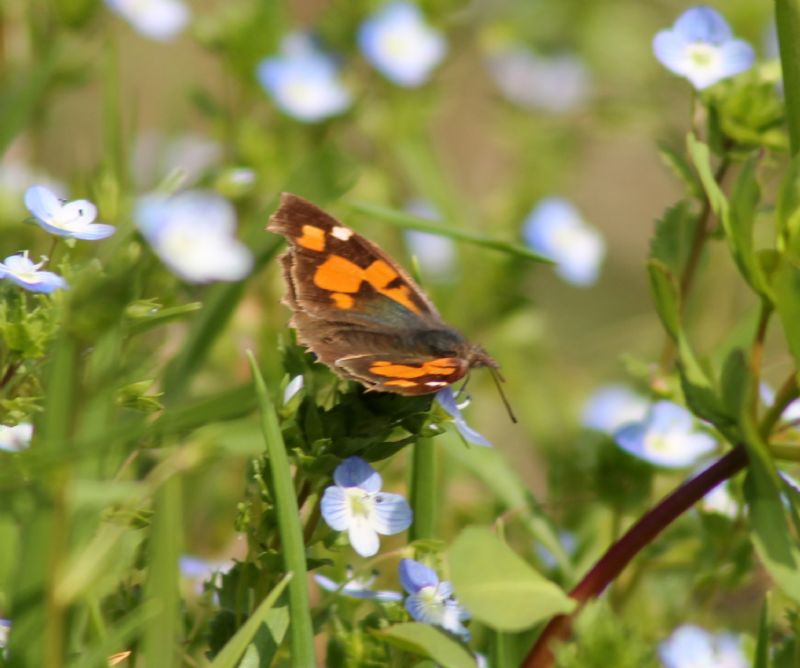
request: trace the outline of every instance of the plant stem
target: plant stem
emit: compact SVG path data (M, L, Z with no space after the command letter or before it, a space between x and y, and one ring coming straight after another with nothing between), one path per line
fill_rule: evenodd
M412 456L410 495L410 501L413 512L413 522L409 531L409 541L436 537L436 509L437 505L436 482L436 451L432 438L420 438L413 447Z
M738 446L696 477L683 484L642 517L603 556L570 593L570 597L579 602L576 610L569 615L560 615L552 619L542 632L534 646L521 664L521 668L550 668L554 661L552 645L567 638L571 632L572 621L586 602L598 596L619 574L636 555L670 524L715 487L743 469L748 461L743 446Z

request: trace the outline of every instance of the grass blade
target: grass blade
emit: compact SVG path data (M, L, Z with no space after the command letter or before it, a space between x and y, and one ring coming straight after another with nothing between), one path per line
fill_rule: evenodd
M348 205L355 211L362 214L371 216L406 229L411 229L447 237L460 241L511 254L529 260L549 264L554 264L552 260L536 253L523 245L507 241L492 238L476 233L457 228L453 225L443 225L403 212L363 202L353 202Z
M289 463L275 409L252 353L248 351L249 358L261 411L261 423L270 464L280 536L282 544L285 572L296 574L288 586L289 594L291 655L292 666L315 666L314 636L306 578L306 558L299 512L295 495Z

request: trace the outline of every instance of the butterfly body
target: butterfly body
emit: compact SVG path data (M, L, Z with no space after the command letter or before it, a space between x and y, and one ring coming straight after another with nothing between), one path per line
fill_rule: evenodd
M408 395L419 395L435 392L463 378L470 368L484 366L497 368L498 364L478 345L470 343L458 332L444 323L434 305L409 275L377 246L303 198L284 192L278 209L271 217L267 230L283 235L289 241L289 248L281 258L287 290L284 301L293 311L291 324L297 331L299 342L342 377L359 381L369 389Z

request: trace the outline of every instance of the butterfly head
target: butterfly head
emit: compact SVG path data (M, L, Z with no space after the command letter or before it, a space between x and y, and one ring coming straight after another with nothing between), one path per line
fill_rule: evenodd
M466 355L466 358L470 367L488 367L494 369L499 369L500 367L499 363L487 353L483 347L477 344L471 344Z

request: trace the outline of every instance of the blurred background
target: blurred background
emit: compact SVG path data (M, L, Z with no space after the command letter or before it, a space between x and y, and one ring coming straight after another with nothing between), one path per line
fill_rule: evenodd
M438 35L431 66L413 81L375 64L359 30L383 5L362 0L344 2L231 0L188 3L175 31L153 31L121 2L86 0L3 0L0 10L0 120L0 246L9 254L27 248L37 257L50 243L26 225L22 193L31 183L46 183L70 198L87 197L99 204L100 219L130 231L135 198L170 183L216 191L235 203L239 238L255 250L281 190L291 186L376 242L406 267L414 267L446 321L486 348L502 365L508 395L521 423L511 424L487 373L475 372L470 383L469 423L486 435L559 526L576 535L586 564L637 514L682 478L683 473L658 475L654 484L615 507L595 479L604 466L623 467L601 462L599 438L583 430L580 417L587 398L602 385L622 381L646 396L666 339L653 309L644 264L655 221L685 190L658 153L660 144L680 148L691 125L692 88L665 70L652 55L651 40L688 6L677 1L599 0L495 0L418 2L423 22ZM187 552L215 560L240 555L234 524L248 460L259 449L257 421L250 417L199 429L188 438L224 444L237 454L190 471L185 489ZM288 341L288 312L279 302L283 287L274 261L253 273L227 329L192 382L190 393L200 395L245 381L249 374L242 350L253 347L275 382L283 376L277 346ZM538 205L556 201L588 231L585 261L595 266L580 276L480 246L410 235L357 207L365 203L407 212L495 238L536 246L528 227ZM715 249L703 263L696 291L703 296L687 315L699 351L717 346L755 307L729 259ZM454 511L442 514L442 537L447 539L464 521L493 522L500 508L487 484L468 471L459 442L448 434L441 494ZM324 55L340 90L331 108L298 110L267 62L311 52ZM764 61L775 56L771 3L732 0L712 3ZM179 322L151 342L151 378L183 346L188 324ZM169 305L204 300L204 288L155 278L153 288ZM774 383L787 373L790 361L767 349L767 374ZM733 624L738 613L752 620L755 607L720 604ZM397 488L403 487L404 454L386 472ZM666 575L652 596L661 596L673 583ZM678 615L686 599L664 597ZM104 252L80 248L85 257ZM710 593L702 605L719 604ZM642 596L636 611L650 606Z

